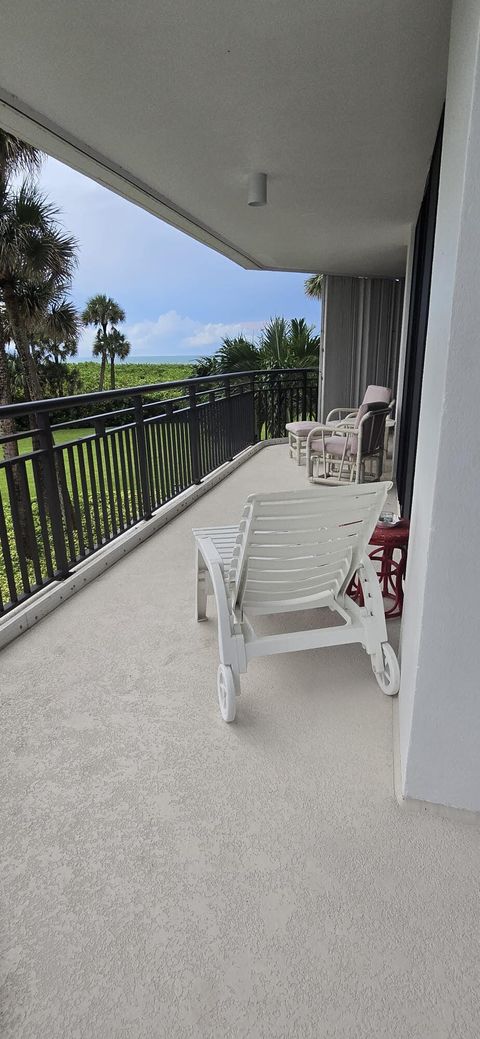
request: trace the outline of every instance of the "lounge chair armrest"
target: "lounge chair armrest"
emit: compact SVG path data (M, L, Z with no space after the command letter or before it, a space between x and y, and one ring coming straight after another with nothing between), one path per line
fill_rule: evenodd
M197 544L203 558L209 570L209 564L214 565L214 564L218 565L222 573L224 572L224 567L223 560L213 542L211 538L207 537L199 537L197 540Z
M219 643L222 653L227 655L223 657L226 663L230 662L228 649L234 628L234 618L233 611L228 599L224 576L223 562L212 540L208 538L199 538L197 542L198 548L207 567L216 604Z

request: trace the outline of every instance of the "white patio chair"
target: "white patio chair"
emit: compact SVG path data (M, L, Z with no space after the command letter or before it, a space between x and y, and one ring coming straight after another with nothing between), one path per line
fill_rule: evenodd
M346 479L360 484L365 478L367 462L374 471L374 479L380 480L382 474L385 443L385 430L386 420L390 412L388 406L382 402L373 402L368 405L362 405L358 412L355 424L347 422L337 422L333 428L329 425L317 425L308 433L306 443L306 459L307 475L312 482L332 482L332 478L339 482Z
M391 399L393 394L389 388L371 384L367 387L361 404L358 409L353 409L349 406L336 408L330 411L324 424L333 429L337 427L356 427L368 410L368 405L375 402L383 402L387 405L391 414L395 402ZM305 420L286 422L286 429L288 436L289 453L299 466L304 464L306 460L306 451L307 439L310 433L322 424L317 421Z
M238 527L194 529L196 568L196 620L206 620L208 594L213 594L216 600L220 662L217 681L220 710L225 722L233 721L240 688L240 676L254 657L358 642L370 656L375 677L384 694L395 695L399 686L399 666L394 652L387 640L383 601L377 577L366 550L392 483L380 483L253 495L248 498ZM344 621L342 625L258 637L250 621L255 616L314 609L322 606L337 613ZM355 573L361 582L365 605L361 608L348 596L347 590Z

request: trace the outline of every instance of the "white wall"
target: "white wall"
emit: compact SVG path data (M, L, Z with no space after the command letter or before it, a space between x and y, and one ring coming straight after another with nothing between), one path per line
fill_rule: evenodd
M480 428L478 420L480 393L480 87L478 63L480 0L454 0L443 149L421 409L402 640L402 680L399 705L403 789L406 796L480 811L480 564L479 541L480 520Z

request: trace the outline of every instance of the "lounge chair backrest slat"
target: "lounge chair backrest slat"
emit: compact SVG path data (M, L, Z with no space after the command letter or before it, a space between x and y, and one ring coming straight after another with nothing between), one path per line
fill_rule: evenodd
M306 608L318 601L325 601L346 588L362 559L391 484L383 483L325 488L311 488L304 492L281 492L252 495L246 503L229 573L229 586L232 602L254 612L276 612L280 610Z

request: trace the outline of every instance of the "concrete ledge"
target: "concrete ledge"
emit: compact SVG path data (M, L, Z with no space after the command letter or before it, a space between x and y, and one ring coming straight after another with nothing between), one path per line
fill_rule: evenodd
M398 697L392 703L393 711L392 715L393 771L393 787L395 800L401 809L417 816L426 813L436 815L454 821L476 826L480 826L480 812L426 801L403 796L402 787L399 730L399 710Z
M156 510L150 520L140 522L90 557L73 568L70 576L63 581L54 582L37 593L30 599L10 612L0 623L0 650L43 618L138 546L146 541L163 527L260 451L269 446L287 443L286 437L261 441L239 453L231 462L226 463L204 478L201 484L189 488L170 502Z

